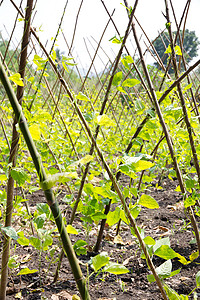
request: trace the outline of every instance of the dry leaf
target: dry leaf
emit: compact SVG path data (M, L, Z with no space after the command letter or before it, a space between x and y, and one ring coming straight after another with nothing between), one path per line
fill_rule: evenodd
M125 244L121 236L118 234L118 235L114 237L114 243L122 245L126 245Z
M159 230L167 232L169 231L169 229L165 227L161 226L158 226L154 228L154 230L159 231Z
M94 228L90 231L89 236L97 236L97 232L96 228Z
M24 258L24 255L22 259L21 257L21 264L23 264L31 260L31 258L32 254L27 254Z
M168 205L167 204L167 209L169 209L175 211L176 210L176 206Z
M52 300L72 300L73 298L69 293L65 291L62 291L56 294L53 294L51 297ZM79 299L81 298L77 298L77 300Z
M165 227L161 226L159 226L159 229L166 232L170 230L169 229Z
M17 287L17 289L14 287L10 288L6 288L6 293L7 295L11 295L19 292L20 291Z
M116 300L116 298L99 298L96 300Z
M114 239L114 238L111 234L107 233L106 232L105 239L105 240L109 241L113 241Z
M94 176L90 181L90 183L94 184L98 184L101 180L102 182L102 179Z
M191 279L187 277L180 277L180 280L183 281L189 281Z
M57 295L53 294L51 297L52 300L59 300L59 297Z
M173 205L168 205L167 208L175 211L176 210L184 210L184 202L182 201L178 202L177 204Z
M125 260L124 259L123 265L125 265L129 264L130 260L133 260L134 258L134 256L130 256L130 257Z
M155 229L157 234L159 231L163 231L166 233L160 234L161 238L163 236L165 236L172 233L170 231L168 228L162 226L158 226L153 229L154 231Z
M184 210L184 203L185 202L181 201L177 203L176 206L177 210Z
M183 220L175 220L175 224L180 226L183 222Z

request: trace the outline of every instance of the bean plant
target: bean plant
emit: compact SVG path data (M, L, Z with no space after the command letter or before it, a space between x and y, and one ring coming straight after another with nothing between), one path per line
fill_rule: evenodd
M199 164L199 112L198 108L199 94L199 60L187 67L183 44L175 42L184 38L184 32L174 16L176 30L172 29L173 2L163 1L166 9L163 19L164 32L169 36L169 44L165 46L165 54L168 58L166 67L158 55L153 43L142 29L149 44L148 49L157 63L149 66L145 61L142 47L138 35L136 21L138 0L131 7L125 0L121 8L127 16L127 23L123 35L120 34L112 16L102 0L101 1L117 34L110 39L110 44L118 50L113 60L110 59L103 72L98 73L95 68L94 60L100 48L100 40L89 69L94 68L97 74L91 75L90 70L83 78L78 64L72 54L73 43L69 46L61 29L66 7L64 7L57 33L53 40L50 52L40 40L38 32L31 26L30 22L34 9L32 1L27 0L25 17L15 4L15 7L21 19L17 22L24 22L24 31L21 48L10 49L8 40L4 41L4 47L0 47L0 76L2 84L0 88L0 111L1 115L0 148L0 229L3 237L0 300L6 299L6 287L9 276L39 273L41 286L44 282L53 264L57 268L52 281L56 282L58 278L63 256L67 256L81 299L90 299L90 277L102 274L102 280L106 272L117 275L129 273L129 268L112 260L108 253L101 251L105 227L117 227L115 239L120 239L120 226L124 223L128 227L142 260L146 261L150 274L146 277L150 283L155 282L158 286L163 299L189 299L191 294L196 297L195 291L200 285L200 273L195 274L196 286L189 295L180 295L166 283L165 279L175 276L181 272L181 268L174 270L172 259L176 258L184 267L199 258L200 240L197 220L200 215L199 200L200 171ZM159 210L159 204L149 193L152 187L162 189L162 180L166 177L173 181L178 180L176 190L181 195L186 216L191 224L197 249L188 259L172 249L169 236L156 239L145 233L145 229L138 225L138 217L144 209ZM16 245L36 249L39 258L36 269L25 267L15 251ZM62 33L69 51L68 55L61 52L56 43L57 36ZM41 201L32 207L29 199L41 191L43 196ZM42 256L49 264L44 276L42 269ZM165 261L155 268L153 261L156 256ZM86 263L81 263L77 258L92 254ZM136 51L130 48L127 41L131 35ZM188 10L183 10L182 18L186 23L188 16ZM20 56L20 65L15 64L17 52ZM96 233L96 241L90 238L94 229ZM32 41L26 40L28 34ZM86 269L86 276L81 272Z

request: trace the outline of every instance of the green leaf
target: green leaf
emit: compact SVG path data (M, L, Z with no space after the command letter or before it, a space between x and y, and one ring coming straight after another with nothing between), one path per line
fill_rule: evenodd
M35 269L30 270L29 268L25 268L21 270L17 275L21 275L32 274L38 272L38 271L39 270Z
M78 240L74 245L73 247L77 255L82 255L87 253L87 252L86 248L84 248L88 243L86 241L82 240Z
M176 45L174 49L176 54L177 55L182 56L182 52L180 46Z
M37 203L36 207L37 207L38 212L41 214L45 213L48 219L50 215L51 214L49 206L47 203Z
M134 62L132 57L130 55L123 57L121 60L122 64L128 69L129 69L129 65L127 64L130 64Z
M41 134L40 129L38 124L34 124L30 126L29 129L31 135L33 139L34 140L38 141L40 140L40 136Z
M135 108L137 112L138 115L141 115L143 112L145 108L145 105L143 101L139 99L138 98L135 102ZM142 134L141 132L140 136Z
M90 101L90 99L85 95L81 92L79 92L79 94L75 97L79 100L84 101Z
M67 65L73 66L77 65L77 63L69 62L75 59L73 58L75 57L70 57L62 56L62 61L65 61Z
M148 195L142 194L139 200L138 204L150 209L158 209L159 207L159 206L155 199L152 197Z
M197 288L200 287L200 271L198 271L198 273L196 275L196 284Z
M184 300L189 300L189 297L186 295L181 294L180 296L181 298L179 299ZM194 300L195 300L195 296L194 298ZM195 295L195 293L193 294ZM197 298L196 297L196 299L197 299Z
M53 238L50 236L52 235L46 234L44 237L42 245L43 249L43 251L47 251L49 246L51 246L53 242Z
M0 174L0 183L2 181L6 181L7 180L7 176L4 174Z
M180 295L174 290L166 284L164 284L164 288L169 299L172 300L187 300L189 299L188 296L182 294Z
M14 256L9 258L8 265L9 268L11 269L19 267L20 263L18 261L17 263L18 256L14 255Z
M29 78L26 80L30 82L33 84L35 77L33 76Z
M84 186L84 192L88 195L93 195L94 189L93 185L90 183L86 183Z
M64 69L68 72L69 72L69 70L66 63L63 61L62 60L62 65Z
M103 252L99 254L92 258L92 266L95 272L97 272L99 269L108 264L110 257L109 259L108 254L107 252Z
M67 224L66 230L67 228L67 233L70 234L78 234L78 232L73 226L69 224L68 226Z
M112 43L121 44L123 41L123 37L119 37L119 39L115 36L108 41L112 41Z
M188 84L184 89L185 90L187 90L191 88L192 87L192 83Z
M124 166L126 166L132 171L139 172L145 170L155 165L151 162L146 160L141 159L143 158L139 156L137 157L132 157L126 156L128 157L124 157L123 160L124 163L121 166L120 164L120 168Z
M8 78L11 80L19 86L24 86L23 79L22 79L20 74L18 73L16 73Z
M31 245L38 250L41 250L42 242L40 239L35 237L31 236L29 240Z
M190 263L190 261L187 261L184 256L181 256L181 255L177 253L177 257L178 257L180 262L184 265L186 265Z
M57 183L63 183L69 180L70 179L74 179L78 177L77 173L75 172L64 172L60 173L57 173L50 176L44 181L42 182L40 182L40 186L43 190L47 190L54 186Z
M168 45L168 47L165 52L167 54L171 54L172 52L171 45Z
M104 114L102 115L97 116L96 121L97 124L101 126L114 126L116 125L115 122L110 119L107 115Z
M189 257L191 261L192 261L199 257L199 251L195 251L197 252L193 252L190 256L191 257Z
M134 179L136 178L136 176L135 172L139 172L143 170L145 170L152 167L154 165L152 162L141 159L143 157L132 157L126 156L123 158L123 162L125 162L119 166L119 169L125 174Z
M172 272L171 273L169 277L172 277L180 273L181 269L182 268L175 270Z
M141 160L142 157L138 156L134 156L134 157L126 155L127 156L124 156L122 160L125 166L126 165L131 165L136 163L140 160Z
M121 165L120 167L120 171L126 175L134 179L138 178L137 177L136 172L132 170L134 169L129 166L125 165Z
M94 157L91 155L87 155L85 156L77 162L79 162L79 163L83 165L88 163L93 160L94 160Z
M18 235L14 228L10 226L6 227L1 227L1 229L6 235L15 240L19 239L18 238Z
M148 236L144 238L143 241L144 241L146 245L155 245L156 242L155 241L152 237Z
M140 160L136 163L135 163L134 167L136 171L137 172L139 172L150 168L155 165L152 163L152 162L144 160Z
M163 279L170 277L172 268L172 265L171 260L168 260L162 264L158 267L156 268L156 272L159 277ZM155 278L153 274L149 275L147 275L147 278L150 283L155 282Z
M157 268L156 267L156 271L159 276L161 279L169 278L174 276L180 273L181 269L178 269L172 272L168 275L166 274L164 275L158 274L159 270L157 272ZM150 283L157 281L155 279L155 278L153 274L149 275L147 275L147 278ZM164 265L166 263L165 261ZM161 264L160 268L162 266Z
M167 29L171 26L171 25L170 21L169 23L166 23L165 25Z
M52 60L55 62L56 60L56 52L53 48L51 55Z
M157 274L161 276L166 278L167 277L171 274L172 266L171 260L169 259L158 267L156 269Z
M187 197L184 201L184 206L185 208L195 205L196 201L197 200L195 196L191 196Z
M120 85L119 87L118 85L117 90L122 93L127 94L127 93Z
M25 237L24 238L24 233L25 232L22 231L18 232L18 235L19 237L17 241L20 245L24 246L28 246L29 244L29 239Z
M97 221L104 219L108 218L106 217L108 216L100 212L96 212L96 213L91 215L92 220Z
M125 57L125 58L128 64L129 63L130 64L134 62L133 58L129 55Z
M42 228L46 219L46 214L43 214L39 215L36 219L35 217L34 222L37 226L37 230L38 229Z
M162 245L161 247L156 250L154 254L166 260L172 259L179 256L178 255L172 248L171 248L167 245Z
M131 211L130 209L132 217L135 219L137 218L141 210L141 206L139 205L135 205L132 209L131 207Z
M129 79L124 80L122 84L122 86L127 87L132 87L140 83L141 82L137 79L133 79L127 78Z
M41 57L37 55L34 55L34 57L33 61L37 66L38 68L36 69L41 70L43 69L45 65L48 60L47 58L46 60Z
M37 110L37 114L34 115L34 119L39 122L42 122L40 121L44 122L48 121L50 122L52 121L52 117L49 112L48 112L43 109L38 108Z
M117 208L113 211L109 211L109 213L107 215L107 223L110 227L111 226L115 224L119 221L120 217L120 210L121 209Z
M129 272L129 271L124 265L116 263L110 262L104 267L103 271L106 272L108 272L112 274L118 275L121 274L125 274Z
M24 170L20 168L14 167L16 168L12 168L11 173L11 177L17 182L19 186L22 186L28 178L28 176Z
M120 83L122 79L122 72L119 72L114 75L112 83L114 86L118 86Z
M111 190L109 185L105 185L103 186L95 186L94 189L94 193L99 194L105 198L107 198L112 199L112 200L117 202L118 200L118 196L115 192Z
M120 212L120 216L121 220L127 224L129 224L130 223L125 214L124 210L121 210Z

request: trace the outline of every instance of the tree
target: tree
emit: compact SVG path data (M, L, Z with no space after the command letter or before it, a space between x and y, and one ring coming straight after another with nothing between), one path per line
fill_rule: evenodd
M186 61L188 63L195 57L198 55L198 47L200 43L197 36L196 37L195 31L189 31L187 28L184 33L183 49L183 54ZM156 50L163 62L166 67L167 63L168 55L165 53L166 49L170 43L170 40L168 32L164 32L156 39L154 43L153 43ZM177 39L176 45L180 46L180 45L179 35ZM180 35L182 38L183 33L182 29L181 31L180 29ZM172 35L175 37L177 33L175 30ZM154 64L158 67L158 62Z
M13 50L10 46L7 50L8 45L8 41L7 40L3 40L1 36L0 37L0 50L3 60L5 55L6 55L5 62L9 69L11 71L15 73L17 72L18 68L18 57L19 53L18 49Z

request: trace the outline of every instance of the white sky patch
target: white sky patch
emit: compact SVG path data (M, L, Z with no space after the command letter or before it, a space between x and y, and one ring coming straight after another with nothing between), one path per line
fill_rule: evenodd
M94 39L99 42L109 18L100 0L84 0L78 20L73 50L73 56L82 67L87 69L90 65L91 61L88 51L93 58L97 45ZM48 39L47 47L49 50L52 43L51 38L56 35L57 30L66 0L38 0L35 11L36 12L32 26L37 28L40 39L45 46ZM139 0L136 12L136 16L141 25L151 40L155 38L161 30L165 28L166 21L162 13L165 13L164 0ZM101 45L107 55L102 51L99 52L100 57L95 59L95 65L98 71L102 70L110 57L112 61L119 49L119 46L108 41L117 33L111 21L110 22L102 40ZM5 40L8 39L12 31L16 16L16 10L9 0L4 0L0 8L0 30ZM81 0L69 0L67 7L66 12L62 26L62 30L69 46L71 43L75 22ZM111 14L115 8L113 19L121 35L124 35L128 21L127 14L125 9L122 4L124 0L103 0ZM200 40L200 23L199 19L200 5L200 0L192 0L187 21L186 28L195 31ZM173 0L173 3L178 23L179 23L182 13L188 0ZM68 53L68 48L64 40L62 33L60 33L57 42L58 48L67 55ZM15 33L15 47L20 41L23 26L21 22L17 22ZM131 54L135 52L135 44L131 33L128 39L127 46ZM144 40L148 43L137 24L136 26L137 32L144 49ZM172 29L176 30L175 23L170 9L170 15L172 22ZM146 57L147 62L152 62L151 54ZM129 5L134 6L135 1L129 0ZM21 0L15 0L15 3L19 6ZM23 8L26 3L26 1L23 1ZM87 52L86 44L88 48Z

